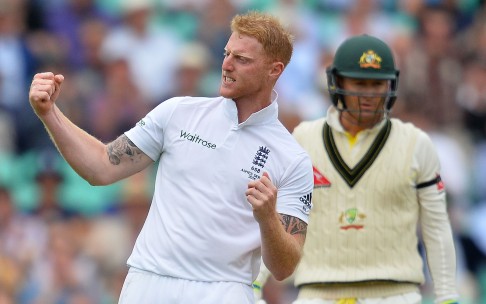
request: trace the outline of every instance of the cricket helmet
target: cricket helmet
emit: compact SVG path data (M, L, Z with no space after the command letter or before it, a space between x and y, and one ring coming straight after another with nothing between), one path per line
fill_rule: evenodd
M397 98L397 90L399 75L399 71L396 69L393 55L391 50L385 42L375 37L368 35L362 35L348 38L340 45L336 51L332 65L326 69L328 84L328 89L333 103L337 108L346 109L343 96L352 94L338 87L338 77L344 77L358 79L369 79L390 80L390 89L384 96L386 99L384 105L386 112L389 112ZM341 100L341 105L338 104Z

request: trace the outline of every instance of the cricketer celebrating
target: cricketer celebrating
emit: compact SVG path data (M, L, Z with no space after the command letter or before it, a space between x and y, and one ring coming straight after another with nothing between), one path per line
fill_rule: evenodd
M219 97L174 97L160 104L131 129L112 142L106 145L73 124L55 104L65 77L51 73L39 73L33 79L29 97L33 108L46 127L63 157L78 173L93 185L109 184L136 173L159 160L153 199L148 215L128 262L130 268L121 293L119 303L210 304L249 304L254 302L252 283L258 273L261 257L276 278L283 279L291 275L301 257L313 189L312 165L309 157L278 119L277 93L272 89L292 56L292 37L274 17L254 12L233 17L231 25L232 34L225 46Z

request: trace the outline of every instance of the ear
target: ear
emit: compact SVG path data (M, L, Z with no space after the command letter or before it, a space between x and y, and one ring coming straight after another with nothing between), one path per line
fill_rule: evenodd
M271 64L271 69L269 75L271 77L276 79L281 75L284 70L285 66L282 62L275 62Z

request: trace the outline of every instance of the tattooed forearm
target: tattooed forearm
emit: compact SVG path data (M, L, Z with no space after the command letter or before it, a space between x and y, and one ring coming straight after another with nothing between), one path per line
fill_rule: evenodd
M283 214L280 214L280 219L286 231L287 232L292 235L299 234L303 235L305 237L307 230L307 224L303 221L296 217L291 216Z
M112 142L107 146L107 152L110 162L114 165L119 165L123 157L128 157L131 161L136 162L141 159L142 153L140 149L125 135L122 135Z

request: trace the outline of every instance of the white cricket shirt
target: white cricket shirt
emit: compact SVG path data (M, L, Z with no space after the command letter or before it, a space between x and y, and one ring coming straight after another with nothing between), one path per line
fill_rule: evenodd
M162 275L197 281L233 281L250 285L260 271L261 243L259 226L253 216L252 208L245 195L249 181L260 177L264 171L268 172L271 180L278 189L277 209L279 213L295 216L306 222L311 206L311 195L313 188L312 164L308 155L297 143L293 137L278 120L278 108L275 97L271 105L252 115L243 123L238 124L236 105L233 101L222 97L210 98L178 97L167 100L155 108L133 128L125 133L134 144L155 161L160 158L151 208L128 262L130 266Z

